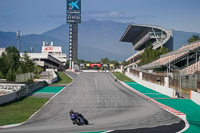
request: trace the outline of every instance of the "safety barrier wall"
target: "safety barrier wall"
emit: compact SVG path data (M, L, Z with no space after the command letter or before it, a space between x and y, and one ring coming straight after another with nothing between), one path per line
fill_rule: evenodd
M193 101L199 105L200 105L200 93L193 91L191 91L190 97L192 101Z
M44 82L39 82L32 84L24 86L18 90L13 91L5 89L1 89L0 92L3 91L10 91L10 93L5 95L0 95L0 105L6 103L10 102L16 99L17 98L19 98L26 95L28 93L38 88L42 87L46 85L46 82L42 81Z
M158 92L173 98L175 97L174 89L170 88L160 85L148 82L149 81L145 81L135 76L130 73L127 72L124 74L138 83L146 87Z
M120 69L115 69L115 72L122 72L120 73L124 72Z
M51 83L53 83L57 81L57 74L56 74L54 69L46 69L46 71L48 71L52 72L52 74L53 78L49 80L51 80Z
M44 81L40 82L37 82L33 84L27 85L22 89L20 89L20 90L16 92L17 98L19 98L26 95L28 93L38 88L43 87L46 85L46 82Z
M16 82L24 82L30 80L28 79L33 79L35 75L32 71L32 73L28 72L30 73L20 74L16 75Z
M142 79L156 84L163 85L164 87L164 76L152 74L150 73L141 72L143 73L142 78Z
M0 105L6 103L10 102L16 99L16 92L12 92L12 93L5 95L1 95L0 98Z

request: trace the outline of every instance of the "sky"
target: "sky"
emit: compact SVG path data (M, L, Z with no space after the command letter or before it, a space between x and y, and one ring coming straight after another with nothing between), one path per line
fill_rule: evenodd
M81 0L82 8L81 6L82 17L82 21L86 21L92 19L105 20L109 20L121 22L141 24L148 24L161 26L170 29L185 31L190 32L195 32L200 33L200 0ZM66 23L66 0L0 0L0 31L10 31L15 32L21 30L23 34L40 34L47 31L57 27L62 24Z

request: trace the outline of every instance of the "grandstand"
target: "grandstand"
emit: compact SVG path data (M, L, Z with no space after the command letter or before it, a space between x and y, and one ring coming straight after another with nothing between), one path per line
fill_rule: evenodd
M31 60L33 60L35 63L36 64L40 66L45 68L49 68L56 69L61 71L64 70L64 66L62 62L57 58L50 54L46 53L27 53ZM21 59L22 61L24 57L23 58L24 53L20 53Z
M153 48L153 49L157 49L163 46L164 46L170 50L172 51L173 49L173 30L169 30L162 27L149 25L142 25L134 24L130 24L124 33L120 40L122 42L129 42L133 44L134 50L138 50L139 51L127 59L125 61L129 63L129 67L133 67L137 65L137 64L140 60L141 55L144 51L145 48L147 44L151 44Z
M196 42L191 43L182 47L175 51L170 52L166 54L160 56L160 58L153 62L152 63L141 66L144 69L150 70L151 69L157 68L161 68L164 70L172 71L173 70L178 70L183 73L186 74L193 74L197 71L200 71L200 60L199 62L200 56L200 41L196 41Z

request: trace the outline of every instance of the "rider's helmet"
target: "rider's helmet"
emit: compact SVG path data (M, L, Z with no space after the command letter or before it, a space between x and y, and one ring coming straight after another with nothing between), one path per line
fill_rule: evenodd
M72 110L71 109L69 113L71 114L74 114L74 111Z

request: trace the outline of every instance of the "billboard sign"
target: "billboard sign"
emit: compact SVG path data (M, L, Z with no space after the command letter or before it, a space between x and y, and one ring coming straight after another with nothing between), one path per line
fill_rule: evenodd
M67 0L67 14L81 14L81 0Z
M67 23L81 23L81 0L67 0Z
M90 67L101 67L101 64L90 64Z

